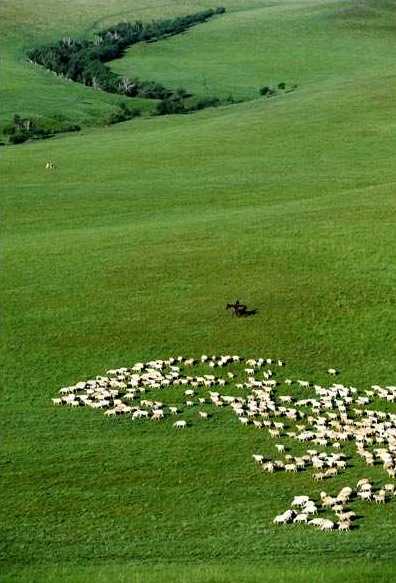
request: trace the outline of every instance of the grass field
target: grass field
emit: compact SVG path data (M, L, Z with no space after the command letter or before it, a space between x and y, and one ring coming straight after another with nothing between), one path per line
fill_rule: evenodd
M3 254L3 344L1 557L3 581L256 582L289 582L392 581L396 549L394 538L396 504L355 506L364 515L359 527L346 535L272 526L272 518L300 491L319 492L308 473L290 477L258 473L250 457L256 448L271 452L274 443L262 433L242 426L224 410L204 427L195 423L184 432L175 432L168 421L158 425L106 419L98 412L53 407L50 400L61 386L140 360L179 354L193 355L229 353L284 357L288 374L325 382L328 366L341 369L340 382L357 386L396 384L396 228L396 168L393 160L396 142L396 1L231 1L225 16L169 40L133 49L113 68L129 72L136 65L139 76L204 93L234 95L249 101L185 116L143 119L30 144L0 148ZM0 124L14 113L65 114L88 125L111 110L119 98L61 80L24 62L24 48L70 34L81 35L123 19L148 19L191 12L211 5L189 1L158 4L147 0L40 2L6 0L0 7ZM331 491L367 475L380 482L384 472L357 463L326 486ZM256 99L258 86L276 81L297 82L296 92L267 100ZM234 319L224 310L225 303L237 297L259 310L253 318ZM50 158L57 164L53 173L43 167Z

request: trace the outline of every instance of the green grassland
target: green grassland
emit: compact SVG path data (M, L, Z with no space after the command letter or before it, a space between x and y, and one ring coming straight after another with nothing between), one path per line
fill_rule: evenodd
M261 582L391 581L396 549L394 538L396 502L383 507L356 503L360 527L346 534L317 532L303 527L274 528L272 519L297 493L317 494L321 489L306 472L290 477L260 473L250 459L256 449L273 454L273 442L262 432L241 426L227 410L215 414L205 426L194 420L186 432L174 432L170 419L160 424L107 419L99 412L53 407L50 401L59 387L138 360L169 356L230 353L283 357L288 363L287 374L324 382L329 365L341 368L340 382L361 386L395 384L396 176L394 157L396 142L396 1L231 1L226 15L166 41L134 48L113 67L152 79L196 92L241 97L246 102L189 115L142 119L29 144L0 148L3 255L3 359L1 503L1 577L3 581ZM202 2L170 2L160 5L147 0L40 2L6 0L0 7L0 124L14 113L65 114L88 125L109 112L120 98L67 82L24 62L25 48L64 36L87 34L112 22L187 13L211 6ZM325 486L331 492L366 475L383 482L385 473L357 462ZM258 86L276 81L297 82L297 91L270 99L256 99ZM255 317L232 319L223 306L237 297L259 310ZM51 173L43 168L49 158L57 164Z
M292 2L256 3L249 6L244 5L209 23L197 27L185 34L155 43L136 45L129 49L124 59L114 62L113 68L116 72L127 75L132 72L140 77L159 81L170 87L185 87L197 94L217 95L224 97L231 95L239 99L257 99L259 88L267 84L276 84L283 80L290 86L296 84L307 89L329 80L348 83L359 77L377 77L379 73L394 71L395 47L393 40L396 15L390 11L372 15L362 22L358 15L347 18L342 15L339 2Z

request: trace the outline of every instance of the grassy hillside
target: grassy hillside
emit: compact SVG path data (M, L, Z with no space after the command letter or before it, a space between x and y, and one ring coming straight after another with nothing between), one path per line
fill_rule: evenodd
M55 2L48 0L41 0L33 5L30 0L23 0L16 4L10 0L5 0L0 7L0 28L1 32L0 47L2 58L0 73L0 129L9 121L14 113L29 115L51 116L61 114L74 121L86 125L101 125L122 99L118 96L98 91L58 78L52 73L26 63L26 51L32 47L55 41L66 36L85 36L121 20L150 19L154 16L181 14L183 9L179 2L173 1L167 7L155 8L155 4L141 0L132 3L130 0L103 2L95 0L78 0ZM133 99L134 104L144 109L150 108L150 103L145 100ZM184 12L193 10L197 3L187 3ZM200 6L208 6L204 2Z
M361 2L357 3L359 8L352 12L344 8L349 3L341 2L305 2L243 3L224 16L192 30L186 34L153 44L140 44L131 48L125 58L114 63L113 70L123 74L136 73L141 77L159 81L170 87L185 87L198 94L207 94L225 97L230 94L239 99L257 99L259 88L267 84L276 84L284 80L288 85L296 84L314 90L317 84L330 79L348 83L358 78L376 76L380 73L395 71L395 57L394 28L396 24L396 16L393 10L363 10Z
M191 115L144 119L31 144L0 149L0 164L3 229L3 390L1 545L5 581L296 581L390 581L395 552L393 536L396 504L360 506L361 526L347 535L273 526L271 520L296 493L320 491L307 472L291 477L258 473L249 456L258 448L271 453L274 445L265 434L241 426L225 410L203 427L195 423L185 432L175 433L169 420L159 425L108 420L98 412L53 407L50 401L59 387L138 360L181 354L241 353L250 356L280 355L288 362L288 374L325 382L324 372L330 365L341 368L340 381L358 386L395 383L396 270L395 187L395 35L392 26L394 2L311 2L225 2L231 13L180 37L134 50L115 66L129 67L138 55L140 70L162 81L200 91L205 59L208 64L208 88L253 98L258 83L293 79L300 86L296 92L268 100L261 99ZM0 83L2 112L57 111L62 103L70 115L93 116L110 108L116 98L60 80L23 63L23 47L70 33L78 35L118 20L177 14L209 6L203 3L98 2L32 3L24 0L17 11L6 1L1 22L5 85ZM332 491L365 475L384 481L383 471L357 463L325 487ZM255 317L237 320L225 312L224 304L237 296L259 310ZM181 72L164 65L175 61L178 46L187 65ZM208 63L215 49L220 55L216 67ZM202 64L195 47L205 40ZM57 164L51 173L43 167L50 158ZM235 69L235 84L230 85L229 68Z

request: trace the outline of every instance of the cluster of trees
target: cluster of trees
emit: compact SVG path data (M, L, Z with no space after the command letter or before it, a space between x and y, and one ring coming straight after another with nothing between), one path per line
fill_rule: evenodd
M131 97L135 96L159 99L168 99L174 93L156 82L124 78L113 72L104 64L122 56L126 48L139 42L145 41L153 42L169 36L178 34L197 24L204 22L217 14L225 13L224 7L220 7L195 13L187 16L167 19L144 24L139 21L133 23L123 22L98 33L93 40L65 38L52 45L38 47L30 50L27 55L31 61L41 65L59 75L98 89Z
M297 84L290 87L287 86L285 82L280 82L276 87L270 86L263 86L259 91L260 95L264 96L265 97L272 97L278 95L283 92L289 92L293 91L297 88Z
M4 127L3 134L7 136L10 144L20 144L25 142L30 139L39 139L48 138L60 132L80 131L80 125L69 123L63 119L42 119L30 117L23 117L18 114L14 114L11 123Z

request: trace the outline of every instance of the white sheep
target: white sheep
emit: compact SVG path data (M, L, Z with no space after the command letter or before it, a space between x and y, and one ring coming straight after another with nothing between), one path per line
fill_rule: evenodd
M334 529L335 525L333 521L327 519L323 519L320 528L320 530L330 530Z
M264 460L264 456L259 454L252 454L252 456L255 462L259 464L262 464Z
M299 496L295 496L291 504L293 506L304 506L310 500L309 496L303 495Z
M294 517L295 515L294 511L290 510L288 510L283 513L279 515L274 518L273 523L278 525L282 524L286 524L291 521Z
M298 524L299 523L307 523L308 521L308 514L304 513L300 513L294 518L293 522Z
M357 496L362 500L366 501L370 501L372 498L372 492L370 491L359 491L358 493L357 491Z
M337 525L339 531L350 531L350 529L352 525L350 521L346 520L344 521L339 521Z

